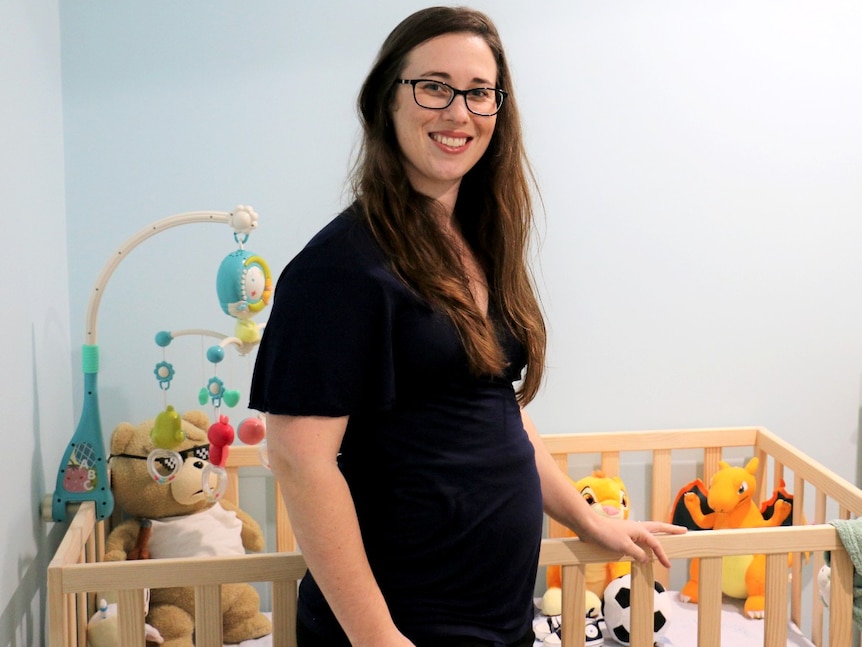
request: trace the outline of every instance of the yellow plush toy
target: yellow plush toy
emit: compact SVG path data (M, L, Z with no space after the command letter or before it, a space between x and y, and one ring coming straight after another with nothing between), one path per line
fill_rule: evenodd
M115 500L129 518L115 527L106 540L105 561L173 557L186 557L241 554L264 549L264 539L260 526L243 510L225 500L209 500L202 489L209 448L208 434L209 420L202 411L190 411L181 418L182 442L174 449L185 459L174 479L164 485L156 481L147 470L147 457L155 447L150 433L154 425L153 420L137 425L122 423L114 430L111 440L111 482ZM193 647L195 595L191 587L152 589L146 621L160 633L164 640L164 647ZM221 586L224 642L235 643L271 634L271 621L259 611L259 597L255 589L248 583L230 583Z
M628 519L630 511L628 494L624 482L618 477L608 477L602 470L595 470L593 474L572 483L595 512L600 515L615 519ZM610 562L609 563L591 564L586 565L587 590L601 599L608 584L613 579L630 573L630 562ZM561 570L559 566L550 566L547 570L547 582L548 592L544 595L552 599L556 595L553 591L561 587ZM570 536L576 536L573 532L569 531Z
M698 530L781 526L790 514L793 506L787 499L774 500L772 514L767 520L754 502L756 487L755 475L759 462L755 456L743 467L734 467L723 461L719 463L720 470L712 477L706 496L708 511L704 511L701 498L695 490L681 493L684 506ZM764 618L765 566L765 556L761 554L723 558L722 590L724 594L737 599L745 599L744 612L748 618ZM698 603L699 560L693 558L690 568L690 578L680 592L680 599L684 602Z

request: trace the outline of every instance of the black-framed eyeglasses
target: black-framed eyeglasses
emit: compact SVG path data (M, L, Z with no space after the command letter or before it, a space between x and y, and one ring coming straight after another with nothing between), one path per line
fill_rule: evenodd
M210 444L197 446L178 452L183 461L195 458L209 461ZM108 458L127 458L132 459L147 460L149 456L143 456L131 454L121 453L119 454L113 454ZM169 469L174 469L175 467L172 463L174 459L166 457L160 457L155 460L164 468Z
M479 116L493 116L500 110L508 93L498 88L479 87L462 90L457 89L444 82L430 79L397 79L397 83L403 85L411 85L415 102L421 107L434 110L442 110L448 108L457 96L461 94L464 98L466 107L472 113Z

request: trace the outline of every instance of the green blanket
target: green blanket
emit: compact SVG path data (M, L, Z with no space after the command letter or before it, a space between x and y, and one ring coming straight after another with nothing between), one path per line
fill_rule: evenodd
M836 528L840 538L854 565L853 599L853 621L857 628L862 629L862 519L854 520L833 520L828 523ZM826 564L830 565L830 552L825 554Z

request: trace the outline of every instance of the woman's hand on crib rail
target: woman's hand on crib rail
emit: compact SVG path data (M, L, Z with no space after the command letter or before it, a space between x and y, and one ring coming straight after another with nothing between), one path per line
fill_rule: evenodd
M686 532L686 528L662 522L638 522L607 518L594 512L581 494L573 487L569 478L558 466L542 440L536 427L526 412L522 410L524 427L534 447L537 467L540 476L544 508L548 515L573 530L583 541L595 544L621 555L630 557L635 561L646 564L650 559L648 548L663 566L670 568L670 563L655 533L681 534Z
M668 523L651 521L638 522L608 519L595 514L591 509L590 514L596 518L597 523L590 524L590 528L583 528L577 531L580 537L585 541L600 545L614 552L618 552L629 557L638 562L645 563L651 558L645 548L649 548L662 565L668 568L672 565L655 535L660 533L665 534L682 534L687 531L685 527L673 525Z

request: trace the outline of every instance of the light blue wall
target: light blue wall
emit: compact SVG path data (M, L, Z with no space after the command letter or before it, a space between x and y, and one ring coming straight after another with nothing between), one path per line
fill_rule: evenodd
M551 332L548 383L532 410L543 432L763 423L848 478L854 474L862 353L862 302L858 291L862 151L859 115L862 98L853 61L860 60L862 9L845 2L805 3L563 3L480 2L497 20L512 60L529 148L544 195L540 279ZM424 3L387 0L355 10L353 3L218 2L195 0L181 3L123 2L62 3L73 334L79 336L85 298L99 267L122 239L156 218L191 209L230 209L236 202L251 202L261 214L261 229L250 244L279 269L343 203L343 182L356 138L353 98L381 39L398 19ZM209 284L217 261L231 247L223 232L188 228L142 250L108 289L100 324L110 419L144 418L162 406L150 372L158 356L148 340L159 327L232 326L219 310ZM197 347L188 359L171 354L193 378L192 396L205 373Z
M862 183L862 98L856 66L862 55L862 8L847 2L597 3L478 1L498 22L512 62L529 148L545 198L539 279L551 331L548 384L531 410L543 432L748 424L765 424L846 478L854 478L862 355L862 300L859 295ZM254 205L262 225L248 246L268 258L275 272L344 204L344 178L356 139L354 96L381 40L398 19L426 3L385 0L361 7L343 0L302 5L274 0L240 3L224 0L59 2L47 3L1 0L0 22L23 27L8 31L0 50L0 78L17 100L0 102L4 196L26 224L6 234L15 266L36 260L39 270L3 286L5 303L18 303L24 286L29 306L6 316L7 366L30 368L4 374L8 428L20 430L3 459L6 492L28 483L28 501L4 514L3 638L38 631L39 571L53 527L39 525L33 501L53 487L54 472L80 409L80 354L87 301L98 272L124 240L156 219L191 210L230 210L237 202ZM201 327L230 332L233 322L219 310L214 289L215 268L233 246L227 231L215 225L192 225L153 237L123 261L107 287L98 320L103 426L151 417L165 404L151 371L162 355L151 341L156 330ZM195 406L197 390L214 369L201 359L201 343L188 340L168 352L179 373L169 399L180 408ZM241 390L247 381L251 360L232 358L218 373Z
M40 521L39 501L44 493L52 490L57 467L73 426L72 384L70 359L68 280L66 240L59 19L57 1L1 0L0 23L6 27L0 49L0 187L5 216L3 261L4 277L0 285L0 300L3 304L2 334L4 351L0 379L0 392L3 396L3 450L0 454L0 488L5 496L3 512L0 516L0 583L0 645L18 646L40 645L45 611L45 569L63 529Z

